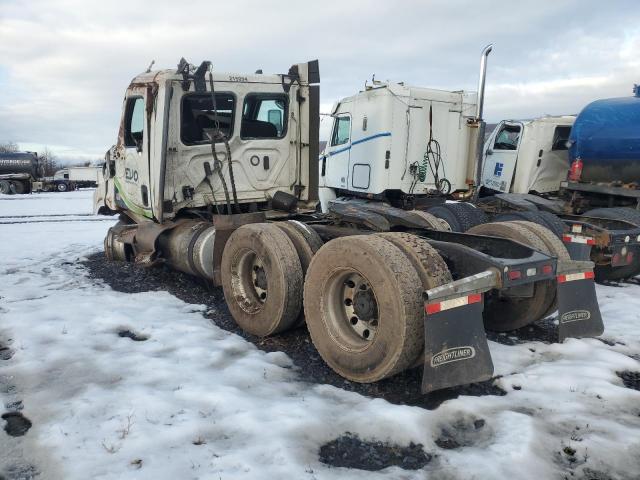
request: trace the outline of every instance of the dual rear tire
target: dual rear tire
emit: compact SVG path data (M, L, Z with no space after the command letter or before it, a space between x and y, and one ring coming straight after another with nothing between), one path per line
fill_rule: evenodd
M241 329L258 336L272 335L297 326L305 317L312 341L325 362L339 374L352 381L369 383L391 376L413 366L424 350L424 314L423 291L450 282L452 278L444 261L425 239L407 233L390 233L350 236L335 239L324 245L315 232L305 225L288 222L267 224L251 224L240 227L231 234L224 249L221 266L223 292L232 315Z
M424 315L423 290L451 282L451 276L442 258L426 241L414 235L399 233L385 233L374 235L362 235L338 238L325 245L312 260L305 282L304 305L308 328L314 345L326 363L335 371L349 380L365 383L373 382L392 376L414 365L424 349Z

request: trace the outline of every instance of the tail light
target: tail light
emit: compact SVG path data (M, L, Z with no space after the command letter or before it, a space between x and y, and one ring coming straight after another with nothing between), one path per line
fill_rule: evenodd
M583 167L583 163L579 156L572 163L569 170L568 178L570 181L579 182L581 177Z
M508 272L508 278L511 280L516 280L521 278L522 274L520 271L516 270L512 270Z

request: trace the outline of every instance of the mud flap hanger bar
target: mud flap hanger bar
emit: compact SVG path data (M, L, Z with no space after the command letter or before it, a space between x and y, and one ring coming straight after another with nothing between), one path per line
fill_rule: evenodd
M424 292L425 312L424 322L425 336L425 350L422 392L427 393L444 388L487 380L493 376L494 368L485 333L482 315L483 307L483 293L497 287L500 282L500 273L494 269L490 269Z

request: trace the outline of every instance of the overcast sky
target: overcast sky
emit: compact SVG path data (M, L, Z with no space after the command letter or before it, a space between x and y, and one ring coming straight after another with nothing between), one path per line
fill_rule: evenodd
M17 141L22 148L40 150L45 144L63 159L98 159L116 140L123 95L130 79L155 60L158 68L174 68L182 55L194 64L208 58L218 71L243 73L262 68L265 73L285 73L291 64L316 58L320 60L322 109L327 112L335 100L359 91L370 76L427 87L476 90L480 50L487 42L496 44L489 60L485 116L488 121L577 112L593 99L631 95L633 82L640 83L640 13L637 2L629 1L425 1L300 1L243 1L29 0L0 0L0 142Z

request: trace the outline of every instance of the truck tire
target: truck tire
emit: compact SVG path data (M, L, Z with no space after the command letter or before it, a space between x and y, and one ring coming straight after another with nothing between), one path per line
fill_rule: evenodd
M541 225L532 222L522 221L515 221L514 223L523 226L539 237L545 244L550 254L558 258L558 260L571 260L570 256L563 242L549 229ZM552 314L557 308L557 296L554 296L554 300L552 304L543 315L543 319ZM557 284L556 286L556 295L557 293Z
M308 327L313 343L326 363L340 375L352 381L364 383L374 382L401 372L411 366L420 355L424 347L422 285L418 273L402 250L386 239L373 235L357 235L338 238L326 243L315 255L308 270L304 290L304 306Z
M561 240L567 227L563 220L556 215L550 212L544 211L539 211L537 212L546 224L546 227L550 230Z
M552 306L556 293L554 281L542 281L534 284L532 297L522 297L510 296L492 290L485 295L485 306L483 314L485 327L490 330L501 332L517 329L541 319L547 310ZM509 222L495 222L476 226L470 229L468 233L506 238L528 245L537 250L544 252L548 249L539 237L522 226Z
M510 211L512 212L499 213L494 219L495 222L520 221L526 221L541 225L551 230L558 238L562 238L564 230L564 223L557 217L549 212L535 211Z
M626 207L615 207L611 208L600 208L589 210L582 215L587 216L598 217L616 220L620 220L635 224L635 225L640 227L640 211Z
M293 243L285 233L275 224L258 223L241 226L230 235L222 254L221 269L222 284L224 296L233 318L242 329L250 334L263 337L284 331L294 326L300 314L302 303L303 277L301 263Z
M313 230L300 222L288 221L273 223L284 232L293 244L299 258L302 270L303 278L306 274L309 265L314 255L322 247L323 242L318 234ZM295 326L302 326L305 322L304 311L301 307L299 316Z
M318 251L322 247L324 243L320 236L317 232L307 225L299 221L295 220L290 220L285 223L297 229L305 238L314 253Z
M27 193L27 186L21 181L13 181L15 182L11 182L11 187L14 193L17 194L22 194Z
M453 281L451 274L445 262L436 250L424 239L416 235L406 233L394 232L377 233L376 235L387 240L402 250L402 251L412 264L420 278L423 290L434 288Z
M612 280L614 281L637 276L640 272L640 252L636 252L635 258L633 259L631 264L620 267L614 267L609 264L605 265L596 265L594 269L595 276L595 280L599 282ZM598 217L610 219L626 221L635 225L640 226L640 212L634 209L626 207L614 207L612 208L600 208L589 210L582 215L587 216Z
M56 190L60 192L66 192L68 189L68 187L66 183L62 182L56 184Z
M11 190L11 185L8 181L4 180L0 180L0 194L4 194L9 195L13 193Z
M487 216L482 210L465 203L446 203L446 204L433 207L428 210L428 212L445 221L450 226L450 230L456 232L464 232L473 227L487 222Z
M411 210L411 213L416 215L420 217L432 230L441 231L450 231L448 224L441 219L437 217L430 213L420 210Z

